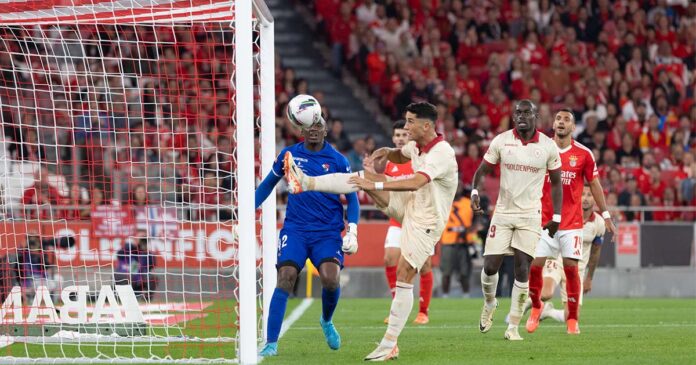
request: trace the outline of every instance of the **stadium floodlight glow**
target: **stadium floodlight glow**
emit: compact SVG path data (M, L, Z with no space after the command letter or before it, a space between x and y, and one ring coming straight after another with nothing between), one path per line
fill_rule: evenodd
M5 0L0 11L0 164L0 311L0 363L255 363L276 278L276 199L268 198L259 217L254 210L254 189L258 174L270 168L275 157L274 19L263 0L85 0L28 2L21 0ZM18 143L22 152L10 153L8 145Z

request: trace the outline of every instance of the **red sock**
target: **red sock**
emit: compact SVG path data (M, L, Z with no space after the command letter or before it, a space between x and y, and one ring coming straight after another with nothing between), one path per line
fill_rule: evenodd
M532 265L530 269L529 284L529 296L532 302L532 306L538 309L542 308L541 293L543 285L543 266L538 266Z
M580 280L577 266L564 266L564 270L566 277L566 290L568 299L567 303L568 307L568 319L578 319L578 309L580 297Z
M390 289L392 297L393 298L395 294L395 290L397 277L396 273L397 269L397 266L386 266L385 269L386 276L388 285Z
M419 312L423 313L428 314L429 306L432 294L433 282L433 275L431 270L429 273L421 274L420 279L420 294L419 303L420 305Z

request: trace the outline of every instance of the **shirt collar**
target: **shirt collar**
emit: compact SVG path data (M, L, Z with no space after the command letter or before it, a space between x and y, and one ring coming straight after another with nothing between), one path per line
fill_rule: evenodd
M419 148L419 153L427 153L438 143L445 140L442 134L438 133L436 138L435 138L427 144L425 146L415 145Z
M524 141L518 133L516 129L513 128L513 134L515 138L519 139L522 143L523 145L527 145L529 143L538 143L539 141L539 137L540 133L537 129L531 139L528 141Z

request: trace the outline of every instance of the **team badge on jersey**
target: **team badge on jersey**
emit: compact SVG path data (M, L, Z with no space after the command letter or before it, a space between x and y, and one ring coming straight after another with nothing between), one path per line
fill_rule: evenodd
M577 165L578 157L574 155L571 155L569 158L569 164L571 167L575 167Z
M329 171L329 167L330 167L328 163L324 163L323 165L322 163L322 167L325 172L328 172Z
M534 152L536 158L540 158L542 153L539 149L535 149Z

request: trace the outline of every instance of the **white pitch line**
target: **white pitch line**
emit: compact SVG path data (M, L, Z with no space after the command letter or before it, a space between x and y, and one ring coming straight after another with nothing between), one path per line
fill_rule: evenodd
M310 307L313 302L314 298L305 298L290 314L283 322L279 335L279 339L283 337L283 336L297 320L299 320L306 310ZM258 363L261 363L265 358L261 356L258 356ZM316 330L316 326L312 328Z
M662 324L591 324L581 325L582 328L658 328L663 327L668 328L691 327L696 327L696 323L666 323ZM478 329L478 325L453 325L433 326L423 325L409 327L415 330L431 330L454 329ZM360 326L358 327L350 327L353 329L368 330L381 329L385 329L387 326ZM294 330L304 331L305 330L316 330L316 327L294 327ZM553 324L549 325L543 325L543 327L561 327L565 328L565 324Z
M281 329L279 336L279 339L283 337L283 336L297 320L301 318L305 311L310 307L313 302L314 298L305 298L300 305L293 310L286 320L284 320Z

